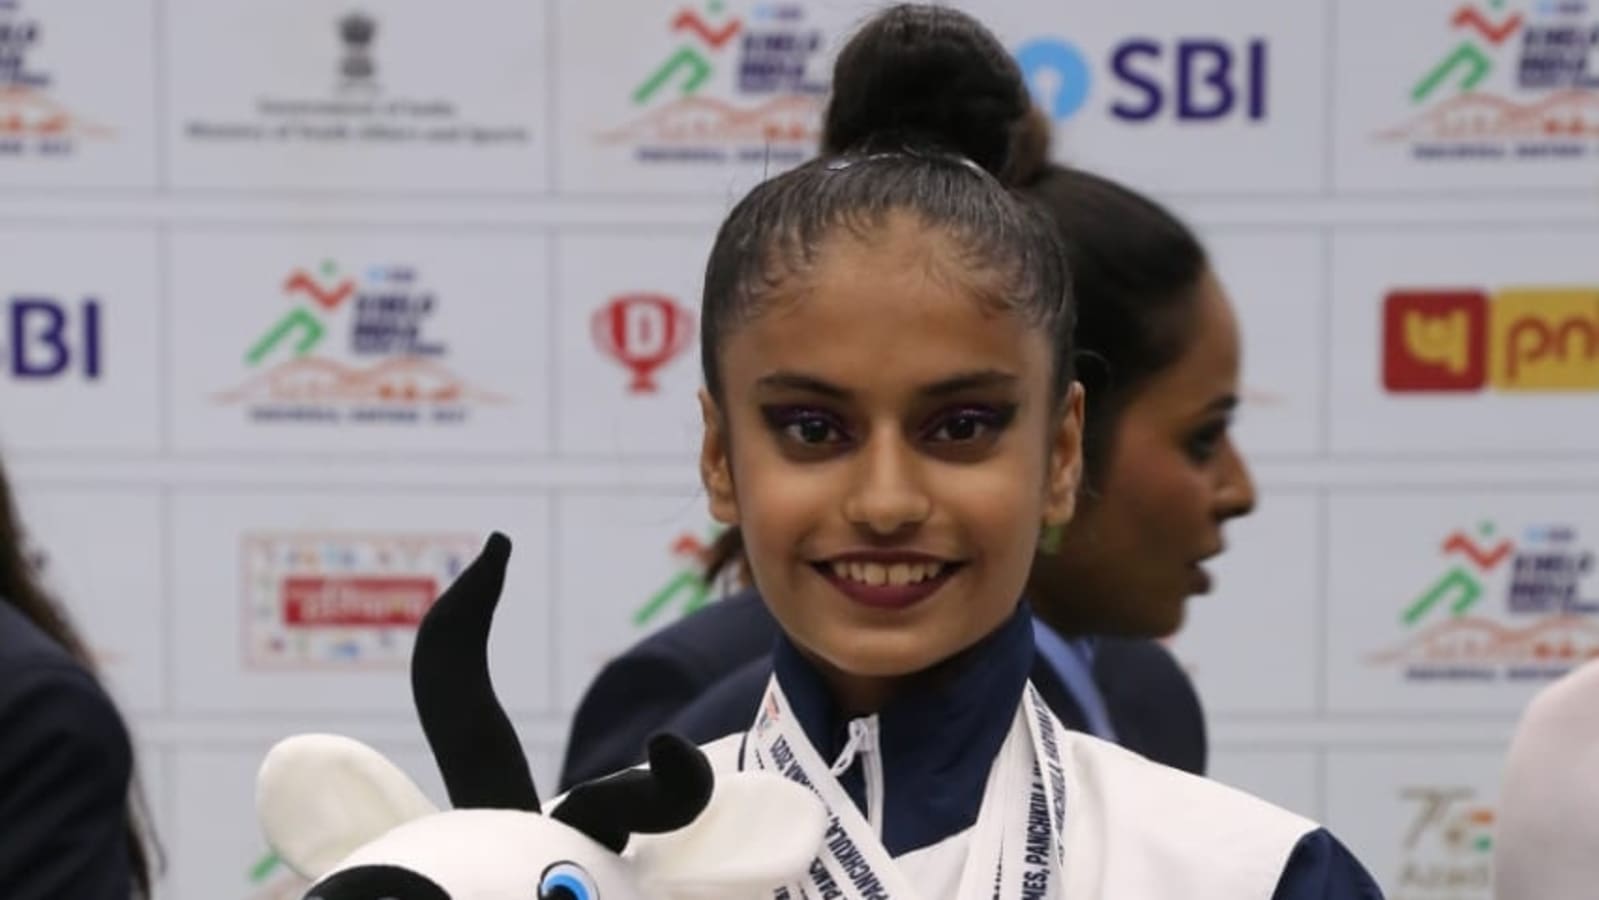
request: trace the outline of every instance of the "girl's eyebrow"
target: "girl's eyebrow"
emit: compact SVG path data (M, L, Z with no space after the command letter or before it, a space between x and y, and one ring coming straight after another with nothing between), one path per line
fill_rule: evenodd
M780 371L758 378L756 387L771 390L791 390L812 393L839 400L846 400L851 396L849 391L818 378L798 373Z
M941 397L973 390L1011 387L1019 380L1017 375L994 369L986 369L957 374L920 388L917 393L930 397ZM792 390L815 394L838 400L849 400L852 392L816 377L794 372L779 371L763 376L757 380L757 387L770 390Z
M1015 374L993 369L988 369L959 374L922 388L918 393L933 397L940 397L980 389L1007 388L1016 384L1019 379Z

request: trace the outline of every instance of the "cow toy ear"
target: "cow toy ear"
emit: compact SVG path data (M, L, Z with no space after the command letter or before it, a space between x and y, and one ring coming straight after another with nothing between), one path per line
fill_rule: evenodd
M652 895L678 900L761 896L805 876L821 846L828 820L822 803L810 790L770 772L741 772L718 776L708 805L695 821L683 829L659 836L640 835L636 851L632 852L641 882Z
M257 812L268 843L285 863L303 877L314 880L330 871L352 852L402 824L438 812L436 808L408 776L375 750L355 740L333 735L309 734L288 738L270 749L257 776Z

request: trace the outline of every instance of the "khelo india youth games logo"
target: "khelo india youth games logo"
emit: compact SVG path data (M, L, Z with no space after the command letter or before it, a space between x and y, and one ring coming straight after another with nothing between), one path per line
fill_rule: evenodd
M1409 112L1404 120L1374 136L1378 142L1407 148L1412 158L1429 163L1590 159L1599 151L1599 71L1594 62L1599 49L1599 17L1591 0L1474 0L1440 16L1448 32L1441 49L1407 86Z
M1406 634L1397 644L1367 656L1369 664L1396 669L1412 682L1550 681L1599 654L1599 575L1594 548L1580 540L1575 527L1556 523L1528 525L1509 537L1489 521L1473 529L1459 529L1447 534L1440 547L1441 575L1405 600L1398 622Z
M365 265L352 275L331 259L316 267L292 269L278 291L290 308L276 316L245 348L242 361L246 378L240 385L212 396L216 404L239 407L256 423L303 423L381 425L451 425L466 422L475 406L506 404L504 396L472 386L445 364L449 347L428 334L428 325L442 308L443 299L413 265L389 263Z
M595 135L600 146L631 146L636 161L649 164L712 164L766 162L781 167L800 163L814 151L821 101L828 88L825 71L827 40L823 30L811 23L805 6L795 3L731 3L714 0L700 9L682 8L668 20L665 56L642 72L629 98L633 114L626 122Z

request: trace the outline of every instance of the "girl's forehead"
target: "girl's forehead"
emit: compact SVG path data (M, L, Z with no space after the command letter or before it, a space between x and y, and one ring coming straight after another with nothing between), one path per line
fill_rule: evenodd
M867 385L908 387L942 381L957 373L980 371L1004 372L1025 380L1035 370L1045 378L1049 367L1049 337L1015 312L998 308L971 292L915 279L897 279L873 269L854 281L819 287L743 324L729 337L723 348L723 372L729 381L751 382L778 372L801 374L855 390Z
M811 262L756 299L753 313L727 335L720 350L723 375L730 381L759 379L774 371L796 372L841 383L935 381L953 371L1005 370L1024 378L1032 367L1049 367L1049 335L1020 312L994 300L999 276L984 270L952 237L908 214L892 213L869 229L837 228L821 244Z
M762 310L749 323L766 322L768 331L783 334L805 327L868 329L913 325L921 328L967 327L976 322L990 322L1002 328L1020 322L1019 318L992 300L997 276L977 265L951 238L907 215L891 214L877 229L861 234L849 229L836 229L822 244L809 265L787 277L756 305Z

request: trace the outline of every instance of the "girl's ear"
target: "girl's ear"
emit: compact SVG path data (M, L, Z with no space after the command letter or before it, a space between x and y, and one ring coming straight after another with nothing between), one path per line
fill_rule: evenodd
M730 451L725 417L708 391L702 388L699 392L703 423L703 437L699 464L702 483L707 494L710 514L717 522L727 525L737 525L739 520L731 470Z
M1062 408L1057 418L1056 432L1052 437L1047 465L1043 522L1044 526L1060 526L1070 521L1075 511L1075 505L1082 476L1083 460L1082 438L1084 421L1084 388L1080 382L1072 382L1062 402Z

